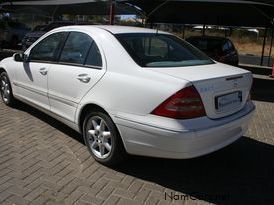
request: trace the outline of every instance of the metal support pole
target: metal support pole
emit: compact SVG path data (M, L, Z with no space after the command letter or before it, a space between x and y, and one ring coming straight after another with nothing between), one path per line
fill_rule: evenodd
M34 28L34 18L35 20L34 14L32 14L32 31Z
M116 4L115 0L110 0L110 10L109 19L109 23L110 25L114 25L115 21L115 5L116 7L115 3Z
M203 36L205 36L205 32L206 26L207 25L203 24L203 31L202 32Z
M150 29L153 29L153 22L151 20L150 25Z
M260 65L262 66L263 65L264 55L266 40L267 32L267 28L265 28L265 32L264 37L263 46L261 58L261 62Z
M54 22L55 20L55 15L59 7L58 5L56 6L55 6L54 10L51 16L51 21Z
M272 28L272 32L270 46L269 54L268 61L268 66L272 66L270 64L270 60L272 57L271 58L272 52L273 41L274 35L274 28ZM272 64L274 63L273 61Z

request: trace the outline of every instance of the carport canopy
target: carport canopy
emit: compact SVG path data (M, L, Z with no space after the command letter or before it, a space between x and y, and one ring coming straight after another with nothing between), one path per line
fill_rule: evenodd
M4 2L0 4L3 11L12 11L21 12L28 11L29 9L46 12L51 15L54 14L75 14L106 15L110 13L111 3L116 1L116 14L141 14L148 22L159 23L193 24L223 25L230 26L268 27L273 27L274 9L274 1L266 0L115 0L35 0L15 0L11 1L4 0Z
M49 16L64 14L92 15L108 15L111 7L111 1L107 0L11 0L13 1L8 0L4 0L3 3L0 3L0 9L4 12L26 13L30 13L29 12L38 14L41 13L46 14ZM117 4L116 9L116 14L118 15L122 14L126 15L127 14L136 14L136 9L129 6L125 4Z
M246 1L248 0L121 0L121 2L137 7L143 12L149 22L158 23L195 24L219 25L234 26L259 27L272 27L274 15L274 1L266 0Z
M193 24L208 24L215 25L238 26L263 27L273 27L274 9L274 1L266 0L184 0L111 0L35 0L37 1L16 0L12 1L4 1L1 5L3 11L11 11L22 12L32 10L32 13L34 10L46 12L51 15L64 13L69 14L76 14L107 15L111 7L111 2L116 2L116 14L141 14L148 22L159 23Z

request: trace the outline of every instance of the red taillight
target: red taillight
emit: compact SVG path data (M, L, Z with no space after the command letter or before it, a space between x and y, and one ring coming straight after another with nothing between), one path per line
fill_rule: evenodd
M203 103L200 96L198 92L195 88L194 86L189 86L179 91L170 97L161 104L154 110L153 109L152 114L158 115L160 116L178 119L187 119L205 116L206 115Z

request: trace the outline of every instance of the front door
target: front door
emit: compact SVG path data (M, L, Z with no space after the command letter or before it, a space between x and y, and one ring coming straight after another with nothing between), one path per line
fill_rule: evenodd
M23 63L18 62L19 69L18 67L14 83L17 89L17 95L31 102L40 106L41 107L49 110L50 108L48 96L48 74L56 58L56 53L58 52L58 48L64 36L64 33L56 33L48 36L35 45L31 50L26 52L28 55L28 61Z

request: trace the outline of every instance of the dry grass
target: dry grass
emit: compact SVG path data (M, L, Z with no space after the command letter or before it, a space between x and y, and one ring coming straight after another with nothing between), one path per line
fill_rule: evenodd
M256 40L252 39L248 41L244 40L244 41L238 38L231 38L235 46L239 52L239 53L243 53L257 55L262 55L263 44L262 43L262 39ZM267 42L266 43L265 49L264 51L264 55L267 56L269 55L270 47L270 41L269 41ZM274 58L274 46L272 46L272 58Z
M235 46L239 52L239 53L243 53L257 55L261 55L262 53L262 44L260 44L252 42L248 43L246 42L242 42L236 41L234 40L233 42ZM267 56L269 55L270 47L270 46L268 43L265 48L264 55ZM274 46L272 46L272 56L274 59Z

